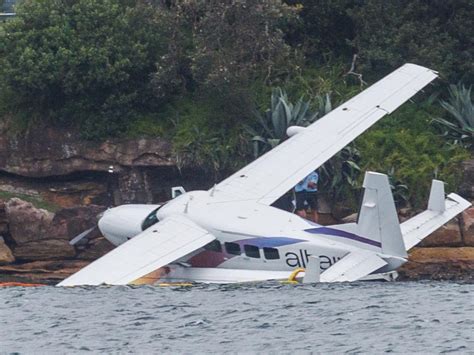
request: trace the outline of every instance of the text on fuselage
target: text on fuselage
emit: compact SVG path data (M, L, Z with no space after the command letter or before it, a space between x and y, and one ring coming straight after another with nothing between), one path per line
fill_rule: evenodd
M309 253L306 249L299 249L299 252L289 252L285 253L286 260L286 264L290 267L294 268L297 267L301 267L306 268L309 261L309 256L313 255ZM324 255L319 255L320 263L320 270L326 270L342 258L340 257L331 257Z

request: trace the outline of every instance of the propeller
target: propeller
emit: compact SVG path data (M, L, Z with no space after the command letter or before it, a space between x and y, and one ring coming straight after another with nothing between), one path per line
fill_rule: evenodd
M99 224L96 224L96 225L82 232L70 240L69 244L73 246L75 245L85 238L86 238L95 232L99 230L98 225ZM104 212L100 212L96 217L97 222L101 219L100 218L104 215Z

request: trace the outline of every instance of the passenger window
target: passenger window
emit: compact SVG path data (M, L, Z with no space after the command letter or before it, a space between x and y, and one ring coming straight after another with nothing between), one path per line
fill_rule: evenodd
M265 258L269 260L278 259L280 258L278 249L268 247L264 247L263 250Z
M218 252L222 252L222 247L221 243L217 240L215 240L211 242L204 246L204 249L210 251Z
M240 245L236 243L228 242L225 243L225 248L227 252L228 253L234 255L240 255L241 253Z
M251 245L244 245L245 255L252 258L260 258L260 255L259 248L255 246Z

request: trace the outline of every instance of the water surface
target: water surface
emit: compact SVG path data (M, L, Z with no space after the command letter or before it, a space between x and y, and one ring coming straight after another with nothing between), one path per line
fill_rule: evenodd
M138 352L143 353L276 352L310 351L316 353L379 353L384 352L407 353L474 353L474 285L445 282L412 282L302 285L295 286L275 284L247 285L202 285L186 288L136 287L60 288L52 287L0 289L0 353L75 353L79 352L108 353Z

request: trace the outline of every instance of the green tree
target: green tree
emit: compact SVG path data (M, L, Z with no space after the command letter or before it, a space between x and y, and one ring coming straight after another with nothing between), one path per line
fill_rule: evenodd
M360 3L349 12L355 24L356 36L353 42L366 72L385 74L406 62L412 62L429 67L440 72L442 76L447 77L452 83L463 77L468 81L474 79L474 19L472 15L474 11L474 2L470 0L388 0L384 1L374 0L367 0Z
M286 0L286 3L293 5L298 9L299 16L298 21L293 22L286 33L286 36L290 44L294 47L302 49L309 61L327 62L332 59L342 57L351 58L353 49L350 43L355 38L355 29L353 21L348 12L355 4L355 0Z
M286 23L294 14L293 8L284 4L279 0L247 0L227 2L219 1L192 1L173 1L168 5L158 5L159 11L168 11L172 20L171 42L167 53L160 63L154 76L155 92L162 96L174 86L177 89L205 90L209 89L223 91L231 89L235 91L243 87L247 88L253 80L262 80L268 83L290 72L293 65L288 63L291 48L285 43L283 29Z
M137 114L156 105L157 101L150 91L149 76L154 72L157 59L165 51L167 40L164 36L163 22L157 21L151 7L136 0L24 0L17 6L17 18L4 24L0 30L0 77L10 95L10 101L16 110L26 112L29 118L36 116L50 119L54 122L79 125L86 136L93 137L116 134L126 127Z

